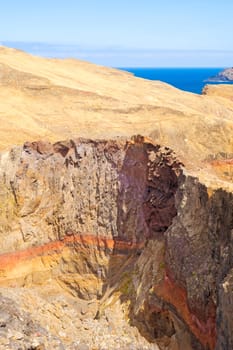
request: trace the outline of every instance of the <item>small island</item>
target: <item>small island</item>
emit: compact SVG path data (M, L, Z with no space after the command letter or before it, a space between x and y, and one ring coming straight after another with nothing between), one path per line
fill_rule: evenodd
M225 69L224 70L220 72L215 76L209 78L205 81L212 82L233 82L233 67Z

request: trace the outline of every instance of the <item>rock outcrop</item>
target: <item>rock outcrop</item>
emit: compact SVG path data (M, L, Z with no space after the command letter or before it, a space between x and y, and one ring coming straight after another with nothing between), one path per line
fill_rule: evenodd
M145 315L139 311L140 321L145 318L148 324L147 328L152 336L156 330L156 326L162 324L165 330L167 323L169 331L173 334L179 329L179 322L185 322L192 331L196 339L191 339L191 348L196 349L201 348L208 349L228 349L227 344L231 343L231 334L225 335L223 343L215 347L221 329L222 319L226 322L223 329L231 329L232 317L222 316L222 312L229 313L225 303L225 312L221 311L220 300L225 297L230 297L231 284L226 283L228 294L223 296L223 290L224 280L232 268L232 221L233 199L232 195L221 190L217 191L209 197L207 189L194 178L182 177L179 188L176 194L176 202L177 214L172 224L165 233L164 246L164 259L160 263L160 276L163 272L162 281L154 276L154 283L151 283L152 276L148 275L143 289L148 291L148 298L149 302ZM149 252L145 249L138 262L138 269L142 270L140 259L149 260L147 256L151 256L150 270L158 270L158 265L154 262L153 254L148 253L152 250L151 245ZM171 314L171 310L175 311L175 316ZM217 324L216 321L216 309L217 311ZM182 348L181 343L178 348Z
M33 288L47 291L53 286L53 299L62 292L73 298L81 298L84 303L95 302L95 319L103 320L119 299L129 323L134 326L149 343L142 345L150 349L189 349L218 350L227 349L232 343L232 315L229 305L232 300L232 268L233 264L232 229L233 195L223 190L211 191L197 179L187 174L182 164L169 148L162 147L141 136L136 136L129 140L97 140L77 139L51 144L47 142L26 143L0 155L0 234L1 238L0 273L0 282L2 289L11 291L23 289L24 296ZM64 337L54 330L53 342L60 341L68 348L74 346L72 336ZM48 340L49 334L42 330L44 342ZM9 297L15 293L8 292Z

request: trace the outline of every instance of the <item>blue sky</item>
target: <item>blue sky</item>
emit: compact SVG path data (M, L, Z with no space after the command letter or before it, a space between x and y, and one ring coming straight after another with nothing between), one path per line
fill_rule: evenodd
M113 66L209 66L223 67L232 66L233 58L233 42L232 38L233 28L232 16L233 12L233 0L125 0L22 0L8 0L1 3L0 22L0 42L6 45L18 47L39 55L62 57L75 57L101 64Z

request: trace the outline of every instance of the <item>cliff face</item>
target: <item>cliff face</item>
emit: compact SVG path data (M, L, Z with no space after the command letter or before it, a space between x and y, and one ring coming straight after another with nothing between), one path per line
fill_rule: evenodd
M0 260L0 286L11 288L26 287L25 291L32 286L46 287L51 283L76 297L86 300L99 300L96 317L101 318L118 297L126 307L130 323L138 328L142 335L151 342L156 342L161 349L226 349L232 342L232 319L228 304L232 298L232 223L233 198L231 194L219 189L211 194L197 179L187 175L182 165L171 150L154 144L140 135L128 141L121 139L113 141L77 139L53 144L42 142L27 143L22 147L16 147L0 156L0 232L2 245Z
M97 273L97 268L106 270L107 261L109 257L108 251L121 252L134 250L138 247L143 246L147 238L165 231L176 213L174 195L177 184L177 177L175 170L179 163L173 165L171 152L166 149L163 153L159 147L142 141L138 143L131 143L107 141L76 140L52 145L48 143L40 143L25 144L23 148L16 148L1 156L1 223L1 233L4 238L2 245L2 252L21 251L13 254L9 261L7 254L2 256L2 263L11 264L16 275L24 281L25 275L25 266L28 261L55 251L51 258L55 265L54 274L58 273L56 265L64 251L69 257L67 264L72 260L78 259L73 249L82 246L87 249L80 267L78 262L77 271L73 271L75 279L86 273L93 279L93 272ZM97 245L104 252L94 260L92 265L89 260L89 250L95 250ZM50 262L43 262L42 271L51 274ZM23 274L20 276L19 261L23 261ZM64 265L62 278L67 278Z
M145 249L137 264L139 271L143 271L141 260L147 261L148 271L158 271L153 276L142 273L140 278L145 281L142 289L147 290L146 302L147 306L145 313L137 309L135 313L139 315L139 321L143 323L144 331L149 332L152 337L155 333L159 339L162 333L168 337L176 333L183 321L196 337L190 339L192 349L202 348L207 349L228 349L227 344L232 344L231 334L226 335L226 329L232 329L232 319L226 306L222 309L223 304L229 299L232 292L231 276L232 266L232 219L233 199L232 195L221 190L216 191L211 197L208 196L207 189L194 178L181 176L176 196L177 215L165 233L162 259L160 254L160 261L159 265L154 262L152 247L156 242L150 243L150 247ZM183 326L183 334L178 341L182 342L186 338ZM157 328L161 325L161 331L157 335ZM147 256L152 256L149 264ZM182 348L181 342L177 348ZM136 299L141 298L140 294ZM224 326L221 325L224 319ZM168 329L168 334L164 331ZM216 338L218 342L216 347Z

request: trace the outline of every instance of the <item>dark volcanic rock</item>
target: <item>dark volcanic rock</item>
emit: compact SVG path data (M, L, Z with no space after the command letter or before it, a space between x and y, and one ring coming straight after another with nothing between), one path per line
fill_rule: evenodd
M233 275L233 269L231 269L223 281L220 286L218 297L219 301L217 316L217 323L218 333L217 344L216 349L224 350L233 348L233 336L232 332L233 326Z

